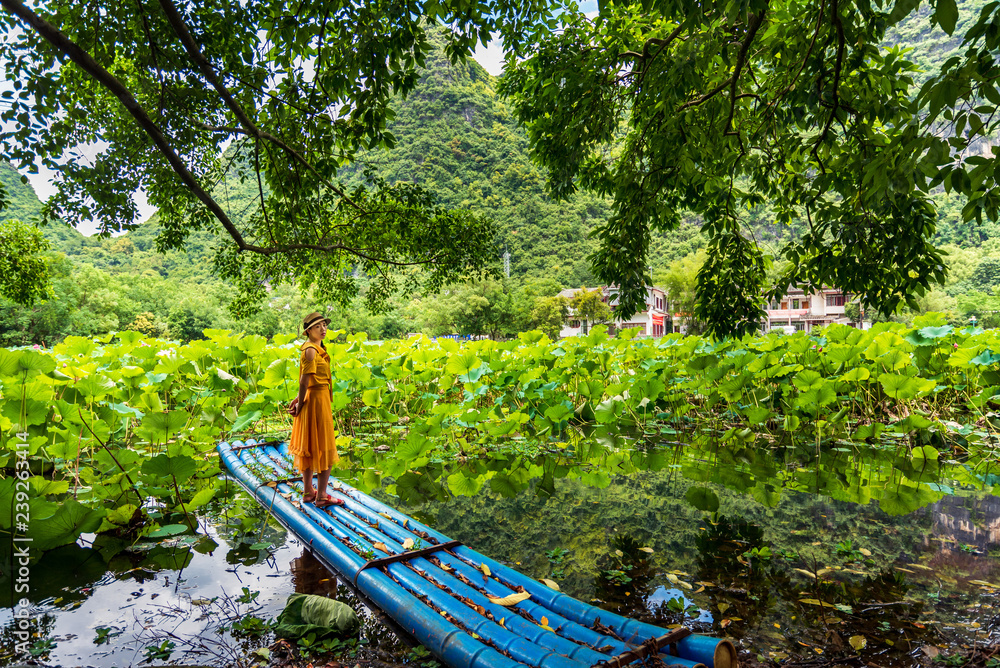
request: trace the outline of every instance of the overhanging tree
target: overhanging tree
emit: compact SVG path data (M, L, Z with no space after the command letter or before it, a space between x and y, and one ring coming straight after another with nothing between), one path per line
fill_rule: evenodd
M210 228L222 239L215 260L217 273L239 287L235 307L250 312L264 301L268 286L293 281L343 302L357 294L359 274L372 277L367 301L377 309L402 275L433 289L495 262L494 227L485 219L437 206L433 194L413 184L388 184L376 178L348 193L336 180L338 170L361 149L394 144L386 128L392 95L408 93L417 82L424 57L432 48L427 34L446 25L446 52L454 59L464 58L493 34L515 45L522 36L548 28L550 3L545 0L354 2L234 2L176 3L172 0L79 2L44 0L26 6L21 0L0 0L0 57L9 84L0 101L2 158L24 167L43 165L59 171L58 188L43 210L45 220L99 220L104 234L133 228L139 223L133 194L142 188L161 215L160 249L181 248L191 231ZM234 211L216 195L229 174L257 185L257 199L243 211ZM224 161L223 149L235 141L235 162ZM417 265L425 271L392 271Z
M997 128L996 104L979 110L966 106L978 93L1000 104L996 85L997 5L990 5L967 36L968 56L946 64L945 73L916 97L912 66L899 49L880 46L886 29L917 9L914 0L719 0L691 3L669 0L602 2L596 17L572 7L562 15L562 31L533 41L528 59L511 56L502 85L527 129L539 160L549 171L551 193L562 198L582 187L614 198L614 214L596 233L601 245L593 258L599 280L621 286L620 318L642 309L651 232L675 228L686 210L700 215L709 240L707 259L698 275L696 316L721 336L754 331L762 320L764 300L783 294L789 285L833 285L859 296L868 307L887 313L944 280L944 261L931 243L936 213L925 191L943 181L976 197L966 215L996 214L995 157L982 157L971 174L960 167L968 140L949 141L948 135L967 127L980 134ZM768 201L779 223L802 221L806 232L779 250L788 267L768 286L766 276L769 259L740 222L748 210ZM933 20L949 34L956 27L956 0L936 0Z

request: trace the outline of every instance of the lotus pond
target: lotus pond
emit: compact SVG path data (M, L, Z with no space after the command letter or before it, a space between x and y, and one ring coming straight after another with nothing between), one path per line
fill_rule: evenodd
M751 661L808 665L987 665L1000 639L1000 471L996 408L1000 405L1000 338L992 331L953 329L929 318L912 329L887 324L865 332L834 326L817 335L770 336L718 342L690 336L640 341L596 331L585 338L552 342L534 333L508 343L411 340L375 344L333 333L328 343L335 366L334 406L345 479L483 552L604 607L664 625L684 624L739 640ZM281 433L289 427L281 411L296 386L297 345L208 330L206 340L179 346L127 332L104 339L69 339L50 351L0 350L0 426L6 477L0 483L5 606L28 597L32 635L29 646L17 646L18 621L10 608L2 634L5 665L24 661L28 650L46 662L72 665L267 663L268 622L295 588L315 588L358 603L331 575L301 566L307 555L220 474L214 445L243 433ZM366 617L362 644L333 647L335 655L424 664L429 659L396 638L374 615ZM17 567L25 543L30 563L30 591L19 592Z

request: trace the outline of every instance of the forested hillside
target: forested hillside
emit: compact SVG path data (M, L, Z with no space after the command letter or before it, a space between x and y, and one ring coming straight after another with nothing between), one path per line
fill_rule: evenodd
M498 225L497 257L510 253L510 279L455 287L438 296L398 295L390 313L372 317L361 310L334 311L334 326L367 331L376 339L412 331L508 334L533 326L551 327L560 319L559 304L549 301L560 288L594 284L587 258L595 246L587 234L610 213L607 201L585 192L564 203L547 197L543 174L532 161L526 137L497 93L494 78L474 61L452 65L440 52L428 59L426 72L416 90L397 105L397 116L389 127L398 142L394 149L368 152L340 175L348 187L362 183L365 169L390 182L413 181L433 190L445 206L467 209L492 218ZM155 216L135 230L116 238L85 237L69 226L49 226L43 231L53 247L54 295L48 302L27 308L0 301L0 345L49 344L68 334L94 334L129 327L165 337L191 338L207 327L241 327L266 335L294 329L299 312L313 307L291 289L279 290L261 315L241 324L228 315L229 289L211 275L214 240L207 231L191 235L183 252L157 253L155 243L159 227ZM959 198L941 192L937 197L940 216L937 240L950 254L951 283L924 299L924 307L952 312L956 321L977 313L984 323L1000 305L994 291L1000 284L1000 224L962 223ZM692 255L703 245L696 219L691 218L677 232L652 238L650 264L657 282L692 283L699 264ZM961 46L930 26L927 9L887 33L887 44L912 44L911 58L930 73ZM34 192L8 164L0 165L0 181L13 197L0 218L33 219L41 208ZM256 183L223 178L214 194L236 220L258 199ZM746 215L747 232L775 246L798 230L775 224L766 205ZM978 13L982 0L961 3L960 25ZM227 159L240 160L235 144L227 152Z

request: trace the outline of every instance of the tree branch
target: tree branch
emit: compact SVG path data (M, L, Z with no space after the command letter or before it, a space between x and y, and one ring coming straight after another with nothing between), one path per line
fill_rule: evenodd
M830 113L821 135L817 138L811 153L820 165L821 171L825 173L825 168L818 155L818 149L827 136L840 106L839 99L839 84L842 71L843 58L845 47L845 36L842 21L839 15L839 0L832 0L832 22L836 28L837 48L832 97L833 101Z
M758 15L751 15L747 33L742 43L740 51L738 55L736 66L732 75L730 88L731 102L730 109L724 132L727 133L731 132L737 98L737 87L739 78L743 68L746 63L748 53L751 45L762 23L768 8L766 5Z
M172 0L158 0L168 21L181 41L192 60L196 63L207 81L212 86L248 133L261 139L265 139L279 146L309 170L325 185L337 194L353 207L360 210L359 206L343 191L321 175L309 161L297 151L279 138L258 128L242 107L233 97L225 85L219 79L213 66L202 53L183 20Z
M220 222L241 250L252 250L227 214L208 192L204 190L196 178L173 149L164 134L131 93L121 82L95 61L91 55L62 33L53 25L40 17L18 0L0 0L0 5L16 16L115 96L147 135L183 182L199 200L203 202Z

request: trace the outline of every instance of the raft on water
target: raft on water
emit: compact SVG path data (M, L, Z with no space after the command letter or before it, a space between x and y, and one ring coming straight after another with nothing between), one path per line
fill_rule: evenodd
M286 443L249 441L219 444L220 459L236 480L334 571L340 574L450 668L617 668L638 662L689 668L737 668L736 650L730 641L696 634L685 628L670 630L643 623L588 605L474 551L342 482L331 480L330 494L345 501L345 505L318 509L301 501L301 479L296 477Z

